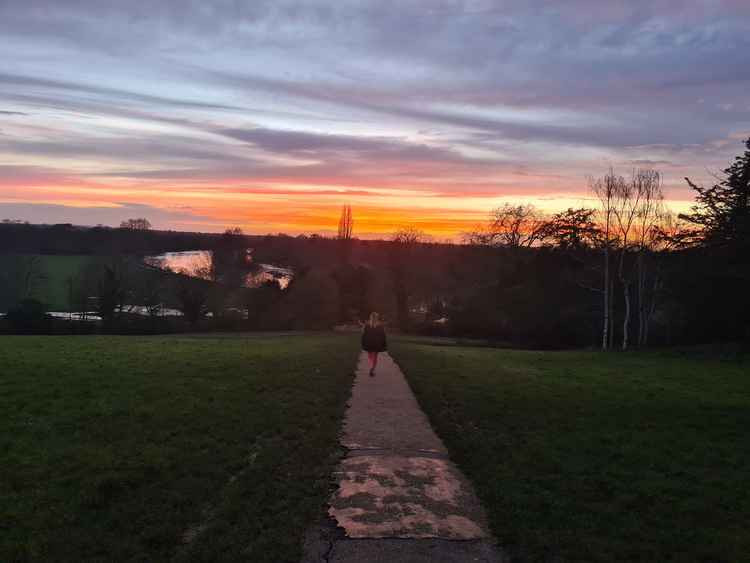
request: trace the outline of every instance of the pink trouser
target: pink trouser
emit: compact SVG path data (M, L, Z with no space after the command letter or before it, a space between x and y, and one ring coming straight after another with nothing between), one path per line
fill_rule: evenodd
M378 357L378 352L368 352L368 362L369 360L370 369L374 369L377 365Z

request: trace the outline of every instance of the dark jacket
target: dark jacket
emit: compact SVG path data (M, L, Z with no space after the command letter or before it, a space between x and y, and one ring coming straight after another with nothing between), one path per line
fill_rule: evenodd
M387 348L386 335L383 326L379 325L375 327L372 327L368 324L366 324L362 335L362 349L369 352L384 352Z

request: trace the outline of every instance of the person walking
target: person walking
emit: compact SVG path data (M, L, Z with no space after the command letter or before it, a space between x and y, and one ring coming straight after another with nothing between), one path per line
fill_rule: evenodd
M384 328L380 322L378 313L372 312L369 317L368 321L363 325L362 342L362 349L368 353L368 359L370 367L370 376L374 376L378 360L378 354L387 350L387 342Z

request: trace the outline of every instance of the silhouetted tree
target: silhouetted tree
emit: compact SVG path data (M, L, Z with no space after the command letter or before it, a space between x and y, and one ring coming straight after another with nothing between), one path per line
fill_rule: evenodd
M332 276L338 286L339 304L339 322L350 322L356 319L364 319L370 308L368 300L371 279L373 274L371 269L363 265L356 265L346 262L333 269Z
M603 264L603 281L602 286L603 306L602 349L606 350L611 347L613 338L613 303L612 299L613 289L613 282L611 272L611 256L615 242L614 229L615 202L617 197L617 193L622 190L623 178L615 175L611 168L609 173L601 178L589 180L590 188L598 198L600 203L599 213L600 217L600 227L603 235L601 241Z
M596 210L586 208L570 209L554 214L539 227L539 239L561 249L568 250L596 247L602 241L602 232L595 220Z
M343 240L350 240L353 235L353 219L352 210L350 205L343 205L338 226L338 239Z
M273 329L280 328L279 323L279 315L278 306L283 296L283 292L276 280L268 280L257 287L243 290L244 306L247 318L247 323L251 328L256 329L269 328Z
M634 246L636 254L636 282L638 334L638 346L647 345L649 324L654 310L661 280L658 257L658 247L662 242L659 224L667 220L667 214L664 208L661 175L657 172L651 170L640 172L636 179L638 184L637 188L641 193L639 206L636 212L635 225L636 242Z
M338 316L338 292L336 284L330 275L317 269L311 269L295 277L284 294L283 300L279 307L281 316L288 328L299 329L329 329L336 323Z
M145 218L132 218L121 222L120 227L121 229L125 229L141 231L150 230L152 226L150 222Z
M491 212L488 225L473 232L467 233L464 237L469 244L510 247L508 248L531 247L542 239L545 222L540 212L532 205L521 205L506 204Z
M126 273L124 262L120 259L114 258L111 262L100 265L100 272L96 287L97 306L96 310L103 322L105 326L111 326L116 318L120 313L124 305L127 294Z
M697 193L696 199L697 203L692 209L692 213L680 216L701 228L701 243L710 246L746 247L750 238L750 137L745 143L747 151L736 157L734 162L724 171L724 178L709 188L695 185L688 177L684 179Z
M617 234L619 241L618 277L622 288L624 305L623 320L622 349L626 350L629 344L630 324L632 307L631 302L631 287L632 279L627 264L629 253L637 250L637 234L636 230L638 217L644 210L644 202L647 198L652 200L649 205L654 205L654 201L661 197L661 177L659 173L653 170L642 169L634 171L630 181L618 182L614 200L614 216L616 220ZM643 221L647 226L653 218L649 217Z
M426 238L425 233L416 227L406 227L398 231L392 236L389 263L396 306L397 320L399 327L403 330L408 330L410 325L409 306L409 300L412 289L411 284L414 265L410 261L415 247Z
M134 281L134 304L144 308L149 317L154 318L158 316L161 312L166 291L166 281L164 276L159 272L155 272L144 270L139 272Z
M240 287L244 285L245 279L253 268L248 252L247 243L240 228L235 227L224 232L213 247L211 265L210 279L219 282L228 287Z
M207 306L208 294L206 289L201 283L186 279L178 281L176 296L178 300L178 308L183 314L188 323L193 326L201 319L205 317L208 311Z
M651 250L658 234L656 227L663 215L662 200L661 175L653 170L644 169L634 170L629 181L610 170L603 178L590 180L590 187L600 201L600 226L602 233L600 240L604 260L602 293L604 297L602 349L610 348L614 336L613 325L613 299L614 281L611 275L611 254L617 251L617 279L622 290L623 301L622 324L622 349L628 349L633 305L631 291L634 274L637 281L636 287L638 300L639 343L644 341L648 316L646 312L649 307L646 291L646 253Z
M352 210L350 205L343 205L338 225L338 238L340 257L340 261L342 265L347 265L351 259L353 230L353 217Z
M732 338L744 338L745 346L750 348L750 261L750 137L745 143L746 150L723 172L724 176L710 188L699 187L687 178L687 182L696 192L697 205L692 208L692 213L680 216L699 228L695 238L699 245L706 251L703 255L704 267L703 282L708 289L721 288L720 292L710 291L710 309L703 315L709 317L721 311L720 325L714 324L713 329L717 335L722 334Z

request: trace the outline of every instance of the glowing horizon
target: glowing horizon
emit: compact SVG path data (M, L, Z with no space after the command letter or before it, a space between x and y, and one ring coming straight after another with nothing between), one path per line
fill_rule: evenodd
M293 2L259 2L243 7L222 1L186 3L179 9L138 0L124 5L85 1L70 5L41 0L32 3L10 1L0 6L3 63L0 69L0 217L36 222L116 225L129 217L147 217L156 228L215 231L239 225L248 233L334 234L342 204L354 207L356 237L380 237L411 224L440 239L454 238L485 220L491 209L507 202L532 203L547 213L593 203L586 178L605 174L610 165L626 177L634 167L653 167L663 173L668 205L677 212L687 210L693 198L683 176L705 184L741 150L740 140L750 135L750 104L746 99L747 66L742 55L750 50L750 6L740 2L687 2L679 9L662 2L633 2L617 8L589 0L575 0L566 9L472 0L428 8L420 2L401 2L397 11L377 3L300 4Z

